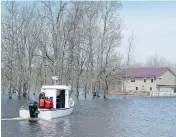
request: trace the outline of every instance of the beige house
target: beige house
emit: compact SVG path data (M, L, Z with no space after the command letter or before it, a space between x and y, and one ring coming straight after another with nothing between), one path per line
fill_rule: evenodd
M128 68L124 74L123 73L122 91L129 93L146 94L152 96L176 96L176 74L166 67L162 67L160 68Z

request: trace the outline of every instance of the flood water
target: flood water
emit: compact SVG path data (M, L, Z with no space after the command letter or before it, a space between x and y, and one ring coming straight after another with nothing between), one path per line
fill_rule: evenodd
M128 97L125 99L121 96L117 96L115 97L109 97L106 100L102 99L97 99L93 100L90 98L86 100L82 99L82 98L77 101L74 111L70 116L60 118L49 121L44 121L42 120L32 123L27 120L23 121L1 121L1 133L2 137L176 137L176 98L154 98L132 97ZM8 100L6 95L1 94L1 118L14 117L18 117L18 111L21 105L27 105L29 101L23 100L18 100L14 97L12 100Z

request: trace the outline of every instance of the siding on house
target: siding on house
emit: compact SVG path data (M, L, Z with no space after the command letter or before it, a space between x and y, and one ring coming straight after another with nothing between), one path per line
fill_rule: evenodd
M176 69L172 71L175 73L176 76Z
M131 78L128 78L128 79L124 81L124 83L126 87L126 91L151 91L150 88L151 86L152 90L152 91L156 91L156 82L155 81L151 82L151 78L146 78L146 82L144 82L144 78L135 78L135 82L131 82ZM139 90L136 90L136 86L138 89Z
M167 85L165 86L169 85L167 86L171 85L173 86L174 84L175 86L175 82L176 76L174 74L169 71L166 72L160 76L158 77L157 77L156 81L156 85Z

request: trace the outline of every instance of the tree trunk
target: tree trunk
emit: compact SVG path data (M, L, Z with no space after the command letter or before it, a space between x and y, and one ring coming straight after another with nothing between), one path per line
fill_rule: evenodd
M23 97L26 98L27 96L27 84L28 83L24 82L23 87Z
M21 80L19 80L18 93L18 99L22 98L21 97Z
M104 91L104 99L106 99L106 91Z
M106 98L107 92L109 88L108 84L108 80L106 79L108 79L108 75L106 75L105 80L105 87L104 94L104 98Z
M11 99L12 97L11 87L11 83L10 81L8 92L8 98Z
M77 99L79 96L79 77L78 75L77 82L76 91Z
M87 83L86 83L84 91L85 93L84 94L85 100L87 97L87 91L86 93L87 89Z

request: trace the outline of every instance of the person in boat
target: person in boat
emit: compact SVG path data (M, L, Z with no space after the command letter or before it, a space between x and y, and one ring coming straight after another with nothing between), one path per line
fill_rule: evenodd
M52 109L53 107L53 97L49 97L51 98L46 98L45 101L45 108L48 109Z
M38 103L34 92L30 97L29 109L30 117L33 118L37 118L38 116L39 111L38 110Z
M46 97L44 92L43 92L39 94L39 108L42 108L49 109L53 108L53 97Z
M45 93L43 92L39 94L39 108L45 108L45 98L46 100Z

